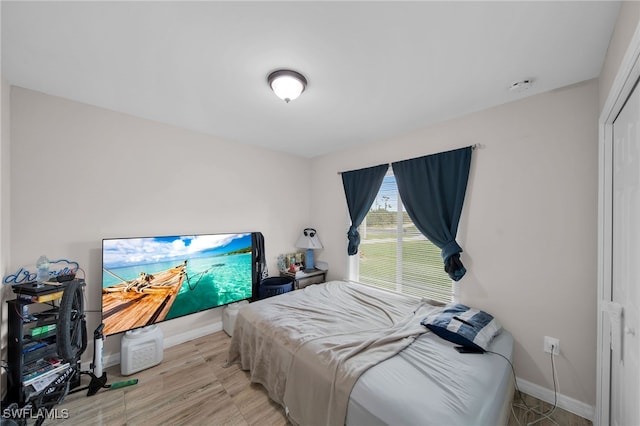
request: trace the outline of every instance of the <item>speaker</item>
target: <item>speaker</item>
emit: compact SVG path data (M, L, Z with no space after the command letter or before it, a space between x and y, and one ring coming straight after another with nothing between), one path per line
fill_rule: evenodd
M156 324L145 328L127 331L121 339L121 375L128 375L157 365L163 360L163 335L161 330Z

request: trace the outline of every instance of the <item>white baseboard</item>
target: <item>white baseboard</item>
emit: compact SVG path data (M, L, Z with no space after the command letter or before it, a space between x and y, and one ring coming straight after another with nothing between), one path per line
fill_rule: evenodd
M557 394L557 406L560 408L570 412L586 419L593 421L595 413L595 407L584 403L562 394ZM527 381L518 377L516 379L518 388L520 391L548 403L553 404L555 399L554 396L554 391Z
M222 321L218 321L199 328L195 329L169 337L163 340L163 347L166 348L172 347L189 341L198 338L220 331L223 329ZM121 356L120 352L107 355L103 357L103 366L105 368L120 364Z
M164 339L164 348L166 348L178 345L222 330L223 326L222 321L209 324L205 326L172 336L168 337Z

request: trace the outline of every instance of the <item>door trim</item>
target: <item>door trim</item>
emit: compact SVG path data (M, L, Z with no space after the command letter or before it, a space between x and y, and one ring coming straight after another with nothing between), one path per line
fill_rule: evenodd
M613 162L613 123L627 100L640 76L640 22L636 29L621 63L602 110L599 119L599 172L598 205L598 273L597 318L597 384L596 407L594 425L608 426L610 418L610 365L611 361L610 350L610 335L605 333L608 329L608 315L605 303L611 300L612 278L612 205L613 197L612 184Z

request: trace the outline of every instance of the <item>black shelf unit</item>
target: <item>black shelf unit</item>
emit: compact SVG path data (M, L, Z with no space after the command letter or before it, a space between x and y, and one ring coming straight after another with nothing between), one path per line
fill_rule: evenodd
M51 325L56 324L59 312L58 307L65 285L59 285L52 300L38 301L36 294L33 301L28 298L34 294L25 293L16 288L17 299L7 301L8 307L8 372L9 376L7 393L2 405L16 403L20 408L42 396L43 389L38 389L32 385L36 378L41 379L46 377L57 378L64 374L69 374L69 367L74 369L77 382L71 382L71 389L79 384L79 360L71 363L66 363L58 357L56 342L56 329L46 329ZM39 369L43 374L32 373Z

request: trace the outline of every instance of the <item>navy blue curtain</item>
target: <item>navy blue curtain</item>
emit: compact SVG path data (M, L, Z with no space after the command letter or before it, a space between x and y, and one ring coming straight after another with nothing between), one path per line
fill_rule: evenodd
M445 270L452 279L457 281L463 277L466 271L460 259L461 248L455 240L464 200L471 161L472 146L451 151L393 163L393 169L397 184L400 197L406 208L408 214L421 233L442 250L442 257L444 262Z
M348 245L348 255L354 255L357 253L360 242L360 236L357 227L361 224L373 203L388 169L388 164L383 164L378 166L352 171L342 173L342 179L350 217L352 222L347 234L349 242Z

